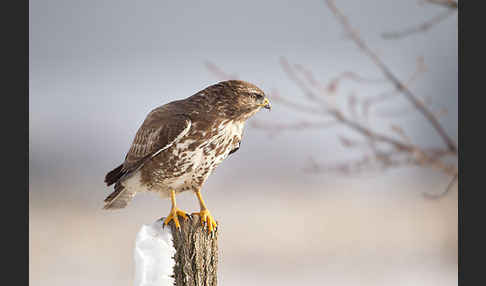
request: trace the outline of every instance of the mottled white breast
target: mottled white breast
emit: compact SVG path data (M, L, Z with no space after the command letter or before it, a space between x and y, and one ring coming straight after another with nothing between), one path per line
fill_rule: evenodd
M178 161L177 168L177 175L149 187L141 183L141 178L139 174L135 174L124 182L123 185L132 192L155 191L159 193L164 197L168 196L169 190L173 189L177 192L191 190L195 190L204 183L214 168L218 166L228 155L230 151L238 147L240 142L244 126L244 122L238 122L228 121L218 125L216 135L206 140L201 140L201 144L197 146L194 150L190 150L189 146L194 143L197 139L187 139L175 143L169 150ZM164 172L163 162L161 162L161 168L155 172ZM202 133L203 138L206 134Z
M230 151L238 147L242 135L244 124L240 122L236 123L229 121L218 126L219 130L216 135L200 145L193 151L187 151L187 146L194 141L187 141L177 146L177 152L182 156L185 152L185 156L190 158L190 163L186 164L192 166L189 170L173 181L168 184L178 191L182 191L195 188L203 183L211 173L213 169L223 161L228 155ZM217 154L218 149L222 146L227 146L224 151Z

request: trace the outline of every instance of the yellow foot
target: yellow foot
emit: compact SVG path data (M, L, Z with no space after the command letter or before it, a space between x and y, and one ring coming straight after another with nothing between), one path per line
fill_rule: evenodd
M164 226L166 226L172 219L177 229L180 229L180 224L178 218L178 216L180 216L184 219L187 219L187 213L177 208L172 208L171 211L167 217L164 221Z
M197 215L200 217L201 223L202 224L204 225L206 223L208 227L208 231L211 232L217 227L217 224L210 212L209 210L202 210L199 212L195 212L190 215Z

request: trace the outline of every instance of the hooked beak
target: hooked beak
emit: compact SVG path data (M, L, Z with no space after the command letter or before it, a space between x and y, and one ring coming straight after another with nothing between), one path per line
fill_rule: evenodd
M271 105L269 100L267 99L269 98L264 98L264 101L261 106L269 110L271 110Z

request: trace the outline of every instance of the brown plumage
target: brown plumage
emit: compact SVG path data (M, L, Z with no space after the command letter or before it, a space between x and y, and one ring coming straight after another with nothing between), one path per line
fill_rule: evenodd
M253 84L242 81L233 80L221 82L208 87L192 96L182 100L174 101L156 108L149 113L136 135L123 163L106 175L105 180L108 186L115 183L115 191L105 199L105 209L124 208L136 193L144 191L153 191L165 196L189 190L199 192L202 186L214 168L230 154L235 152L239 147L245 121L262 107L270 109L270 105L263 92Z

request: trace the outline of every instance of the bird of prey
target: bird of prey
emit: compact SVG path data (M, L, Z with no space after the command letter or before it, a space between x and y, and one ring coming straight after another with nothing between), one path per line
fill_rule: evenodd
M199 200L200 211L194 214L199 216L202 223L207 225L208 231L213 231L217 224L206 206L201 193L201 188L213 170L229 155L238 150L246 120L262 108L271 109L270 103L262 90L247 81L230 80L217 83L185 99L174 101L153 109L147 116L137 132L123 163L106 175L105 182L108 186L114 184L114 190L104 201L104 209L123 209L137 193L146 191L158 193L163 197L170 197L172 202L171 211L164 221L164 226L173 220L177 229L181 227L177 216L187 219L187 213L177 208L175 196L180 192L193 191Z

